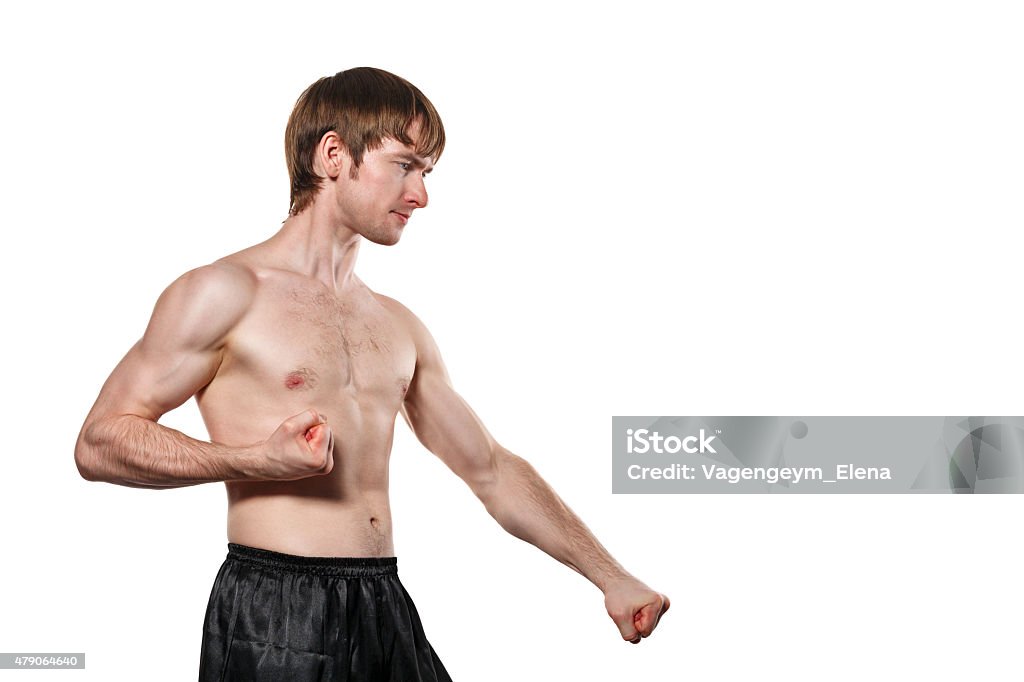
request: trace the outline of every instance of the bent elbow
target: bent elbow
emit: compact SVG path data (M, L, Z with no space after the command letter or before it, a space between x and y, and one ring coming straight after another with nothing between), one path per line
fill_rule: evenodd
M462 477L476 497L489 509L498 495L500 484L500 460L503 454L499 449L490 454L486 461L474 466L468 471L463 472Z
M89 438L90 424L86 424L83 428L76 443L74 451L74 458L76 466L82 478L88 481L94 482L103 480L97 462L95 451L89 442Z
M470 486L492 516L498 517L507 498L515 497L515 493L525 479L524 476L533 469L526 460L499 446L492 454L488 466L478 468Z
M474 494L484 505L490 511L494 502L498 496L498 478L494 475L485 476L481 475L467 480L468 485Z
M99 480L99 477L92 465L87 446L83 443L80 437L78 442L75 446L75 464L78 468L78 473L85 479L91 481Z
M82 478L88 481L96 481L100 480L97 472L91 462L90 457L85 447L81 444L76 446L74 455L75 461L78 471Z

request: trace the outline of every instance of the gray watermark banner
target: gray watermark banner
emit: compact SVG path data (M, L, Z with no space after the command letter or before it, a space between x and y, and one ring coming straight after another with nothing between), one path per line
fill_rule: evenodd
M0 669L85 669L85 654L81 652L75 653L29 653L1 652L0 657Z
M865 417L843 416L803 417L761 416L703 417L671 416L613 416L613 493L1024 493L1024 417Z

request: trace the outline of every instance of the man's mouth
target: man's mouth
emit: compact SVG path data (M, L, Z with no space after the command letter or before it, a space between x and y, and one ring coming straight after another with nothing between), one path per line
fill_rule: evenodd
M404 226L408 221L412 214L408 214L397 211L392 211L395 215L399 216L400 220Z

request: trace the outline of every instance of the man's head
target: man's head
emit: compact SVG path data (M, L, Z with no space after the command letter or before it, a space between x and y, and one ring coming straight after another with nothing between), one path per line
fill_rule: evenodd
M285 146L291 189L290 215L296 215L309 206L320 189L324 178L317 171L315 161L318 147L326 134L333 131L338 136L346 154L351 159L350 176L355 179L366 152L379 149L389 139L413 147L417 155L437 161L445 145L443 123L430 101L411 83L386 71L368 67L360 67L322 78L307 88L298 99L287 124Z

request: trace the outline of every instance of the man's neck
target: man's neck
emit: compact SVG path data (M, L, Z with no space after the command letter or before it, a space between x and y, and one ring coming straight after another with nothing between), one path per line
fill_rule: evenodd
M315 203L297 215L288 217L280 231L270 240L282 261L288 264L289 269L313 277L339 294L354 282L354 269L362 237L339 221L335 216L328 215Z

